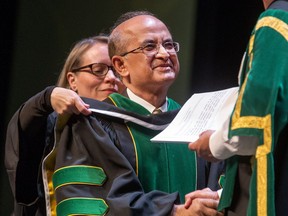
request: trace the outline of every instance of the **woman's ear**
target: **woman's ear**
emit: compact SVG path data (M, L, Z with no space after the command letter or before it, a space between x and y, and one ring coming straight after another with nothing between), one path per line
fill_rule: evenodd
M129 75L129 73L127 69L123 58L125 57L119 56L113 56L112 59L112 63L115 70L119 73L121 77L125 77L125 76Z
M71 90L75 91L76 93L77 91L77 78L75 73L69 72L68 72L66 76L67 76L67 80L69 84Z

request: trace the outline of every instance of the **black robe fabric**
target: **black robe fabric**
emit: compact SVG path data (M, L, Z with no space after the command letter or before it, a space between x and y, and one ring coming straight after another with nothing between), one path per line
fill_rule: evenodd
M54 87L49 87L33 97L20 107L11 120L7 128L7 133L5 149L5 163L9 178L10 183L15 200L14 215L37 215L39 216L46 215L46 207L47 203L44 198L44 194L41 169L42 163L42 158L48 154L53 146L54 139L53 132L56 116L53 112L50 102L50 96ZM210 164L198 158L197 166L198 176L197 188L201 189L208 186L212 189L220 188L217 182L219 174L223 169L223 164ZM119 151L119 146L116 140L115 131L122 127L117 127L118 124L123 124L126 120L109 117L109 121L105 120L105 116L98 115L98 124L91 124L102 132L103 138L112 140L108 146L113 149L117 148ZM157 193L149 194L145 194L146 199L139 199L137 205L131 207L137 216L140 211L138 207L147 205L146 201L152 198L157 203L148 203L153 205L157 205L160 210L159 213L164 215L171 210L171 205L169 208L162 206L163 201L157 199L158 196L165 199L164 204L168 200L178 203L178 193L168 194L158 191ZM129 161L122 166L123 170L129 170L128 176L133 176L132 181L128 188L123 188L113 184L112 190L117 194L123 190L136 190L140 194L144 192L134 173L129 173L134 170L133 161ZM122 149L116 155L111 158L102 158L109 160L115 159L115 162L124 157L130 158L135 153L130 149ZM163 121L163 117L159 118L153 118L152 124L154 120L163 124L171 121L177 112L175 111L167 115ZM121 113L123 110L104 103L99 103L104 105L103 110L113 110ZM115 205L116 210L118 207L118 202L123 203L123 197L113 197L109 197ZM84 99L89 103L96 103L95 106L100 106L96 100ZM87 120L87 118L82 116L75 116L68 121L73 123L73 119L82 118ZM117 136L123 136L119 139L127 138L126 133L118 132ZM131 202L139 196L136 192L136 196L131 199L127 198L125 202ZM110 121L115 122L112 131L111 127L106 125ZM117 175L118 170L114 170L112 176ZM143 121L150 121L148 117L144 117ZM150 216L149 208L144 211ZM78 133L84 129L81 126L77 132ZM91 156L91 152L88 151L86 155ZM91 138L87 135L85 139L89 140ZM217 174L209 175L211 171ZM123 178L124 182L130 179ZM130 185L135 185L135 188L131 188ZM110 209L109 214L114 215ZM109 147L105 150L109 151ZM88 133L84 131L83 134Z

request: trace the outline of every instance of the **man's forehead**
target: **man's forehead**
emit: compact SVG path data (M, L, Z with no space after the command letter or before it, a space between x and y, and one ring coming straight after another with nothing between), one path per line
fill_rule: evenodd
M125 21L115 28L115 29L126 32L126 33L130 31L133 32L138 30L145 29L153 28L156 26L160 27L161 26L167 29L165 24L161 21L155 17L148 15L141 15L137 16Z

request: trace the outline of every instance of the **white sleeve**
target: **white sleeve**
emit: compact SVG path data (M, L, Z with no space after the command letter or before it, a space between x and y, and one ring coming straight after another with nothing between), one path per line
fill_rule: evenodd
M258 143L258 137L250 136L234 136L229 140L228 141L228 137L229 120L231 120L229 118L223 125L220 129L216 130L211 136L209 142L210 151L215 158L222 160L226 159L234 155L253 155L255 154Z

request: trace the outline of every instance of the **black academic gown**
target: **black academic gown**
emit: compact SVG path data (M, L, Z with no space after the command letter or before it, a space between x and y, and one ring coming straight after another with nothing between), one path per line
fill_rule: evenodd
M133 140L131 135L133 129L128 129L130 120L139 127L144 131L146 126L128 119L104 114L95 113L88 117L80 115L73 115L66 124L58 127L56 135L57 144L55 148L45 160L44 165L47 169L42 171L48 176L44 180L45 184L45 188L51 192L47 200L51 201L50 211L54 211L57 204L57 212L59 215L70 214L82 214L117 215L170 215L173 206L180 203L178 191L170 192L159 190L149 190L145 189L144 182L140 181L137 171L137 151L135 151L135 140ZM118 108L110 104L89 99L84 99L86 103L90 104L90 107L95 109L124 114L147 124L159 126L169 124L174 117L177 111L173 111L156 115L141 115ZM212 166L201 159L196 159L193 163L197 164L197 185L203 188L211 184L214 190L219 187L217 184L218 176L223 173L223 163ZM182 171L182 175L177 177L180 182L186 179L185 175L189 176L189 172ZM208 174L214 171L214 179ZM184 160L179 156L174 160ZM189 153L188 147L186 147L185 152ZM53 180L53 188L49 187ZM155 187L162 188L161 184ZM96 176L90 179L89 176ZM74 173L78 173L76 178ZM194 168L191 173L196 171ZM55 173L52 176L51 171ZM89 209L84 206L90 206Z

